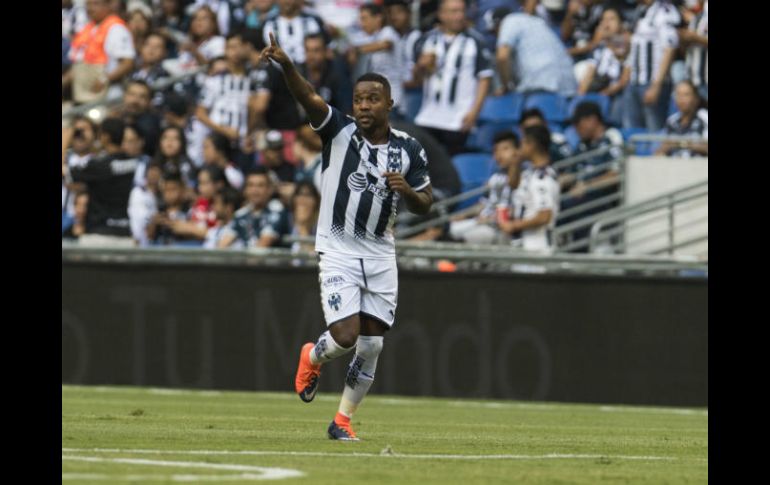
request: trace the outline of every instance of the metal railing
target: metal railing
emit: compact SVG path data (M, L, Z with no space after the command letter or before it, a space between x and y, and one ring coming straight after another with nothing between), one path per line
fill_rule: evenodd
M707 211L708 197L708 179L646 200L638 203L624 206L587 217L556 228L554 236L558 242L562 242L558 247L558 251L563 252L587 248L591 252L601 249L617 253L628 253L630 244L635 246L635 251L647 254L674 253L674 250L708 240L707 230L684 240L676 239L676 233L684 229L696 227L709 221L707 215L686 216L689 210ZM655 224L663 227L645 231L644 235L629 241L628 234L638 228ZM585 228L590 228L587 236L577 240L570 240L563 236ZM658 241L658 246L649 247L650 241ZM642 243L648 244L646 248ZM666 238L661 242L662 237Z

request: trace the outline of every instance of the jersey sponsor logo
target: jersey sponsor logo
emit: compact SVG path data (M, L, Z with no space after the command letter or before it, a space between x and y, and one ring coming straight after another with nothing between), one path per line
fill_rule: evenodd
M342 301L340 294L335 292L330 295L327 301L328 304L330 308L331 308L335 311L339 311Z
M359 172L354 172L350 174L347 180L347 185L350 190L356 192L361 192L367 188L368 183L365 175Z
M328 287L332 286L334 287L341 286L345 281L344 277L340 275L334 275L336 276L332 276L325 278L327 279L323 281L323 287Z

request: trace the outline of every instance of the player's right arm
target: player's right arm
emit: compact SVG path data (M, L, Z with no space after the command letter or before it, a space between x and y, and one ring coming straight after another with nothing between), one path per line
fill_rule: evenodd
M327 104L315 91L311 84L300 75L290 58L282 48L278 45L272 32L269 33L270 43L262 52L261 57L262 61L272 60L276 62L282 67L285 80L288 87L292 95L304 108L310 121L312 126L318 126L322 124L329 113L329 108Z

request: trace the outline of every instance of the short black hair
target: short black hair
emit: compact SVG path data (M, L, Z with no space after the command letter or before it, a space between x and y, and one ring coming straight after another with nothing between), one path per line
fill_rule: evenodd
M495 134L493 138L493 145L505 141L510 141L517 149L520 145L519 137L512 131L502 131Z
M303 43L308 40L311 39L317 39L321 40L326 46L326 40L324 36L319 32L317 33L312 33L305 36L303 40Z
M244 37L241 31L236 30L229 33L226 37L226 42L234 38L237 38L243 42L245 41Z
M397 6L402 7L408 10L410 7L409 3L405 0L385 0L384 4L384 8L385 7Z
M248 179L248 177L256 175L261 175L266 177L271 185L273 181L267 168L263 166L258 166L249 169L244 175L244 180Z
M572 119L572 123L574 124L578 123L581 119L593 116L597 117L599 121L603 123L603 120L600 107L597 103L590 101L581 101L576 107L573 114Z
M523 137L529 139L535 143L539 151L548 153L551 141L551 134L549 129L543 125L536 125L524 128L523 133Z
M129 86L134 85L139 85L143 86L149 93L151 97L152 95L152 89L148 83L144 80L140 79L132 79L128 81L126 85L127 90Z
M212 132L206 137L210 139L216 151L223 154L228 161L232 161L233 151L231 142L229 138L222 134L218 132Z
M226 176L224 170L219 167L215 165L205 165L199 170L198 175L204 172L208 174L212 182L216 183L221 182L227 184Z
M137 135L140 139L145 140L146 140L146 134L144 130L140 128L137 124L133 123L130 123L125 125L124 130L128 129L132 129Z
M239 208L242 204L243 199L241 193L237 190L231 187L227 186L217 191L214 197L220 197L226 206L231 206L235 209Z
M122 144L125 127L125 122L120 118L106 118L101 125L101 133L108 136L111 144L118 145L118 146Z
M524 123L524 121L532 117L536 117L540 119L544 122L546 121L544 116L541 110L537 108L532 108L525 110L521 113L519 124Z
M380 74L372 72L369 72L362 75L356 80L355 85L356 85L362 82L375 82L379 83L383 85L387 96L390 98L391 96L391 87L388 79Z
M362 5L359 9L361 11L368 11L371 15L376 16L382 16L384 13L383 7L375 4L370 3Z

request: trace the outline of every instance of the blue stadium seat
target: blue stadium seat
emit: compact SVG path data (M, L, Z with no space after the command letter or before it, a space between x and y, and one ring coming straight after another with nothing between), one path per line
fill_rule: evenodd
M611 101L608 96L597 93L586 93L588 94L575 96L571 101L569 105L569 117L571 118L574 114L576 106L582 102L587 101L596 103L600 108L602 117L606 122L609 118Z
M464 192L483 186L488 180L490 176L496 169L496 164L492 156L488 154L468 153L470 154L460 154L453 157L452 162L456 170L461 181L461 191ZM460 209L472 206L477 202L480 196L465 200L458 205L457 209Z
M631 136L638 134L645 134L649 133L647 129L643 128L635 127L630 128L621 128L620 131L623 137L625 143L629 143ZM652 142L635 142L635 154L642 156L647 156L652 154Z
M483 103L478 119L479 124L483 124L487 122L508 122L512 123L518 121L522 110L523 100L523 96L518 93L509 93L502 96L488 96Z
M563 133L568 143L573 150L577 149L578 145L579 145L580 141L578 134L574 126L569 126Z
M527 95L524 102L524 109L538 108L543 114L547 121L561 123L565 122L568 118L568 102L566 98L556 93L541 92Z
M512 131L515 125L509 121L502 121L500 122L488 122L478 125L476 129L471 132L466 142L466 147L470 150L476 150L491 154L493 147L493 141L494 137L498 132L505 131Z

